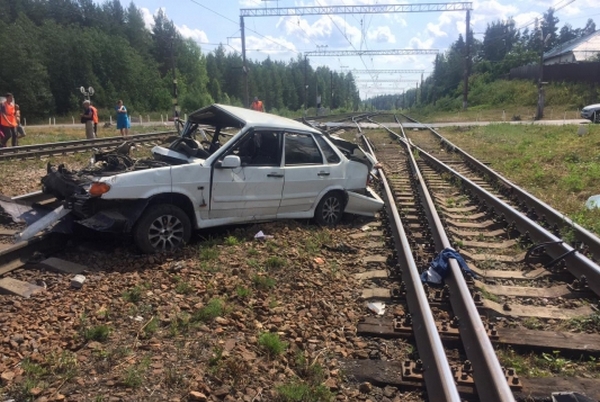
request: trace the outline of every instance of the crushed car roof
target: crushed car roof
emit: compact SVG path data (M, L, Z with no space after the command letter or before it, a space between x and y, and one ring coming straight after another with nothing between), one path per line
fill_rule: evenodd
M261 127L286 128L305 131L309 131L315 133L320 133L319 131L312 128L297 121L287 118L267 113L259 112L238 107L220 104L212 104L212 105L202 108L192 113L188 116L188 120L194 123L210 125L213 126L241 128L248 125Z

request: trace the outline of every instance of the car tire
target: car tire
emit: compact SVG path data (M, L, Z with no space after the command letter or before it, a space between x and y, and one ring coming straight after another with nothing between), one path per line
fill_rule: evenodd
M592 122L595 123L600 123L600 113L597 111L595 111L592 116Z
M152 253L173 251L188 242L191 236L191 223L189 218L185 212L178 207L170 204L160 204L149 206L137 222L133 230L133 240L143 253L153 254Z
M320 201L315 211L315 221L322 226L332 226L338 223L342 218L345 206L344 204L343 193L335 191L327 193Z

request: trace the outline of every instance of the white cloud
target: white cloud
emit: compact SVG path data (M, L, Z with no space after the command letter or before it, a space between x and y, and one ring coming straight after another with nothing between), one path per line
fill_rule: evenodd
M532 29L534 25L529 23L532 23L536 17L541 17L540 13L534 12L528 12L530 13L519 14L519 15L514 17L515 23L516 23L516 27L519 28L525 26L526 24L530 24L529 27L530 31Z
M154 20L153 15L148 8L147 8L142 7L138 9L141 11L144 22L147 29L152 29L152 28L154 24ZM158 12L158 8L155 13Z
M427 32L431 35L435 37L446 37L449 35L444 31L442 30L442 26L443 25L439 24L428 23L426 27L427 27Z
M254 55L248 57L255 58L255 53L260 53L264 55L282 55L297 54L298 52L295 45L291 42L284 38L279 37L279 38L267 35L264 37L258 37L251 35L246 36L246 51L251 54L254 53ZM241 52L241 39L237 38L228 43L236 52Z
M277 26L282 28L287 35L291 35L306 44L326 44L332 49L346 48L352 45L356 46L360 43L361 37L361 33L360 29L350 24L344 19L336 15L330 16L322 16L311 24L305 19L297 17L288 17L280 19Z
M378 43L396 43L396 39L389 26L380 26L372 30L367 33L367 37L369 40L373 40Z
M185 38L190 38L200 43L208 43L208 37L206 33L202 30L195 28L191 28L186 25L178 26L176 23L175 25L180 34ZM157 9L152 14L148 8L141 7L140 10L147 29L151 30L154 25L154 17L161 9L166 15L166 7L161 7Z
M185 25L180 26L176 26L181 35L185 38L190 38L200 43L208 43L208 38L205 32L199 29L194 29L190 28Z

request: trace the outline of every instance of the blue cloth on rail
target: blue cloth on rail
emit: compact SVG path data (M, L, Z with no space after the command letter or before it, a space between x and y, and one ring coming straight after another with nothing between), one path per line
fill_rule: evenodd
M476 275L468 266L460 254L455 250L451 248L446 248L435 257L428 269L421 274L421 282L426 283L440 285L450 272L449 259L453 258L457 261L461 269L468 274L476 278Z

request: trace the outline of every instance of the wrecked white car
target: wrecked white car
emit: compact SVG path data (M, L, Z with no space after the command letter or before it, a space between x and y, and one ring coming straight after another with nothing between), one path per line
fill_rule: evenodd
M48 174L42 179L43 191L61 199L79 224L96 230L131 233L136 244L143 251L149 253L174 249L189 241L193 229L287 218L314 218L321 225L333 225L341 219L343 212L371 216L383 206L383 201L366 186L374 160L356 145L327 135L299 122L273 115L215 103L191 114L180 136L167 147L158 146L152 149L153 159L134 161L128 156L129 146L125 144L114 152L96 155L98 160L91 167L75 172L62 167L49 167ZM224 133L228 128L238 132L232 135Z

